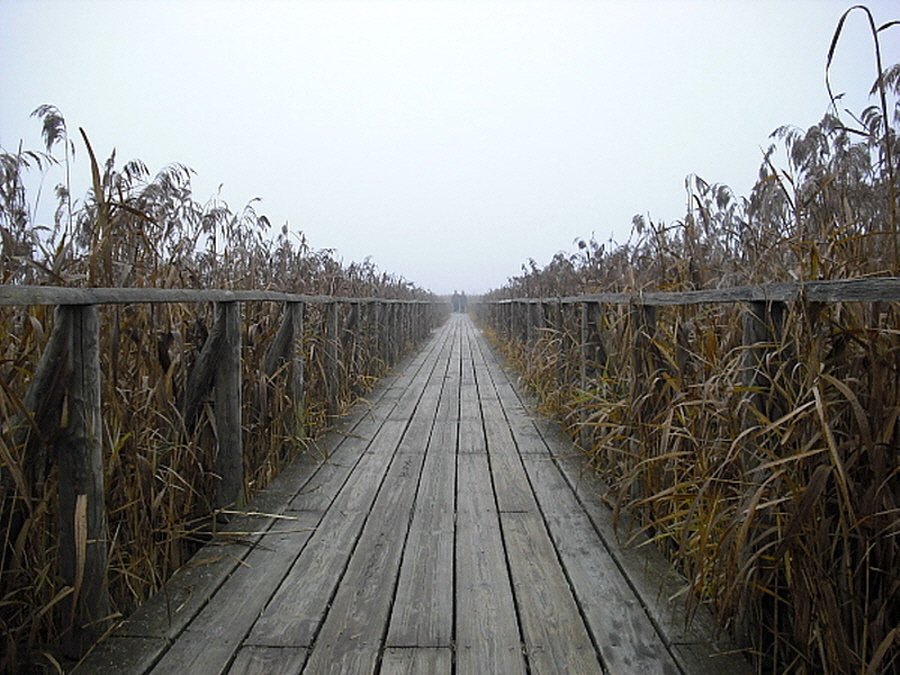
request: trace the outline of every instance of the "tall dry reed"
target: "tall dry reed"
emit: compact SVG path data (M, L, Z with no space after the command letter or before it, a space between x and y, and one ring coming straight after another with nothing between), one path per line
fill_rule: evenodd
M101 163L84 131L72 139L60 112L50 105L34 111L43 127L45 146L41 151L0 151L0 283L111 287L270 289L304 294L427 300L432 295L366 262L343 265L327 250L314 251L301 234L293 235L286 225L276 234L254 201L236 212L218 195L203 204L194 199L189 168L173 163L154 174L138 159L118 166L114 152ZM161 586L207 536L216 483L211 403L203 401L197 425L185 420L181 403L190 371L213 325L213 307L193 304L133 305L101 307L101 348L104 466L109 524L109 585L114 612L123 617ZM60 602L70 590L60 582L57 561L56 447L63 382L33 416L25 394L53 326L53 309L41 306L0 309L0 581L0 671L54 664L56 638L67 626ZM242 303L243 401L246 492L252 496L301 450L315 451L314 437L333 422L334 412L326 403L322 308L308 304L304 324L307 396L300 421L291 402L288 366L266 375L261 367L283 317L280 303ZM337 412L364 394L390 364L374 338L374 315L363 312L352 327L347 307L342 305L337 339L346 347ZM92 179L92 188L81 200L72 197L67 179L55 189L56 208L53 223L35 222L39 197L26 191L28 172L42 172L62 161L68 171L78 169L72 157L80 144Z
M576 312L563 313L527 344L498 324L489 327L545 407L567 427L608 482L615 508L632 513L640 531L650 535L684 573L689 608L705 603L748 649L761 673L900 673L900 470L900 302L816 304L799 300L766 317L773 337L764 355L765 381L747 380L748 348L742 342L743 305L704 305L658 308L650 324L626 306L603 305L598 332L604 358L590 363L587 383L580 380L580 329ZM808 130L781 126L763 157L758 182L748 198L738 198L727 187L688 177L689 207L683 220L669 225L635 217L632 237L626 244L608 247L591 240L542 267L533 262L487 299L567 296L600 291L687 291L775 281L839 279L898 275L897 241L900 65L884 69L872 91L878 102L847 122L834 111ZM877 29L867 13L876 45L892 23ZM779 148L788 164L775 166Z

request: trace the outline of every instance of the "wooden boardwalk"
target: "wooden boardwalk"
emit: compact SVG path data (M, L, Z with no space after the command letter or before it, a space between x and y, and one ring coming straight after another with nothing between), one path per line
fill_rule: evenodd
M290 467L157 595L88 656L77 673L374 673L387 674L642 673L749 673L743 658L714 643L711 619L702 613L686 628L680 602L666 600L683 586L652 547L620 549L612 530L611 517L600 498L603 487L552 425L534 417L467 315L456 315L348 416L340 431L327 436L318 447L324 459L303 458Z

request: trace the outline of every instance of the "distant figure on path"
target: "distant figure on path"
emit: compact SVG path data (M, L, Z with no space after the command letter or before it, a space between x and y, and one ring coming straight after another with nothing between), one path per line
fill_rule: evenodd
M460 311L461 303L461 297L459 293L454 290L452 297L452 311L455 313Z
M467 297L465 293L466 292L462 292L459 297L459 312L467 312Z

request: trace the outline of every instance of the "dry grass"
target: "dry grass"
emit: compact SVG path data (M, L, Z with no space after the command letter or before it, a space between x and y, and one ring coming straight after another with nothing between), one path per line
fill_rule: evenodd
M749 353L742 341L743 305L716 305L657 308L655 322L624 306L603 305L597 339L603 347L587 365L588 379L581 381L580 323L573 310L545 324L531 343L507 334L503 321L489 326L547 410L568 428L612 487L617 510L628 510L685 574L688 607L706 604L752 653L760 673L900 673L900 436L900 303L815 303L789 302L780 321L770 317L774 337L763 358L763 379L748 377ZM894 124L900 119L900 66L889 67L873 89L879 101L850 125L833 115L806 132L785 126L774 133L789 161L786 168L775 168L775 145L765 154L758 184L747 199L737 198L726 188L689 177L690 208L684 219L669 226L636 218L631 242L610 248L589 240L572 256L559 255L543 268L534 265L487 299L564 296L596 291L689 290L797 279L826 279L897 275L897 159L900 147Z
M41 229L31 219L35 209L23 188L25 172L44 170L55 162L50 153L62 143L68 167L71 146L62 116L50 106L36 110L45 125L46 152L0 153L0 232L3 236L0 273L2 283L201 288L264 288L316 295L429 300L430 294L367 263L342 265L327 251L312 251L302 237L293 238L286 227L272 238L268 221L250 205L235 213L218 197L203 205L193 200L188 169L174 164L153 176L139 160L117 168L113 157L100 166L84 136L95 186L82 201L73 200L65 184L57 188L58 207L55 224ZM213 473L215 442L211 400L203 403L198 424L186 425L181 404L189 373L213 323L213 307L205 305L171 304L101 307L101 349L104 465L109 525L109 586L115 612L124 616L156 590L206 540L217 478ZM72 591L60 581L57 562L56 450L63 382L35 409L26 402L26 391L53 326L53 308L27 307L0 309L0 547L0 670L14 670L22 664L53 669L55 641L67 624L59 601ZM337 345L342 367L335 411L326 404L323 314L321 305L307 305L305 313L306 400L299 410L291 400L291 367L285 364L268 377L261 368L284 314L280 302L242 304L243 404L246 494L260 490L347 406L370 389L391 363L388 353L376 340L374 309L362 308L351 322L349 305L339 306Z

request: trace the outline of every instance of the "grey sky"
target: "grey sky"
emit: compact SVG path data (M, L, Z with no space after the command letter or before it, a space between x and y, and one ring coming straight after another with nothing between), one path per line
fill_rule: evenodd
M0 0L0 146L13 151L21 138L27 147L40 148L40 125L28 116L40 103L58 106L72 133L84 126L101 157L116 148L119 162L140 157L153 172L174 161L195 169L194 198L205 202L222 183L222 196L235 211L255 196L274 226L304 232L313 248L332 248L347 262L370 256L379 267L442 294L459 288L473 294L503 285L530 257L543 265L559 250L572 250L575 237L627 240L635 213L670 222L685 215L684 178L692 173L748 194L770 133L783 123L807 127L819 121L829 106L823 81L826 53L840 14L853 3L829 0L749 1L408 1L101 2ZM859 112L875 75L871 43L860 11L848 22L833 69L835 90L847 92L847 105ZM879 24L900 17L897 2L868 2ZM885 64L900 61L900 29L884 35ZM88 169L82 158L76 169L76 196L88 187Z

